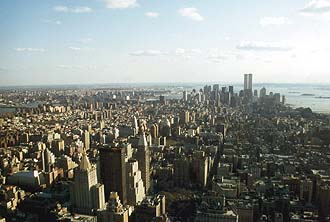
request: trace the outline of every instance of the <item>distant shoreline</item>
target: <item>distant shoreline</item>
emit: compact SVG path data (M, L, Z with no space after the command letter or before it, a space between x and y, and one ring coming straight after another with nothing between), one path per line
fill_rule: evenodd
M53 84L19 85L8 85L0 86L0 90L17 89L40 89L47 88L56 89L61 88L59 89L76 88L83 88L106 87L114 87L118 88L125 87L150 87L154 86L155 87L160 86L165 87L163 86L180 87L189 87L214 84L217 84L225 86L231 85L236 86L243 86L243 84L238 82L174 82L137 82L127 83L85 83L79 84L81 83L63 84ZM312 87L310 86L319 87L330 86L330 83L271 83L267 83L257 82L252 85L259 87L268 86L274 85L273 86L293 87L291 86L305 86ZM297 93L295 92L289 92L292 93ZM328 89L330 92L330 88Z

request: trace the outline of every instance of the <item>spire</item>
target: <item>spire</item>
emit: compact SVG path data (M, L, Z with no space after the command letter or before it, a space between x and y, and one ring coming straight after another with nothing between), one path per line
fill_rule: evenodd
M138 144L139 147L144 147L148 146L147 142L144 131L140 136Z
M86 154L85 149L83 152L81 161L79 166L80 170L88 170L92 167L91 166L90 162Z

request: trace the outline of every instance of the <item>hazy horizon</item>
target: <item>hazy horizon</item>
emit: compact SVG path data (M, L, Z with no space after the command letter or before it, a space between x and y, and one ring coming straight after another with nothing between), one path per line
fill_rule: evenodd
M117 87L121 87L121 86L130 88L133 87L144 87L158 86L162 87L166 86L177 87L196 86L200 86L218 84L222 87L223 86L228 86L230 85L243 87L244 84L241 82L216 82L213 81L209 82L136 82L126 83L122 82L114 83L79 83L47 84L13 85L0 85L0 89L14 88L35 88L50 87L54 88L59 87L86 87L91 88L100 86L101 87L108 87L112 86ZM258 87L269 86L309 86L313 87L318 86L330 86L330 83L289 83L271 82L265 83L267 82L254 82L253 84L254 88Z
M0 38L0 86L19 86L100 84L171 83L242 83L244 73L254 73L254 83L269 83L330 84L329 66L327 59L330 55L330 29L326 28L330 26L330 0L275 0L263 1L259 0L245 1L224 1L171 0L165 1L129 0L59 0L39 1L5 0L0 3L0 27L2 31Z

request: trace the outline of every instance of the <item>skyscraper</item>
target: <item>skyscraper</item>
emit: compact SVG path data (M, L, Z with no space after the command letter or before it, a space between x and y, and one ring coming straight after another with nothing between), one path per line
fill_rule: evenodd
M252 90L252 74L244 74L244 90Z
M138 167L138 163L137 160L133 159L129 159L127 163L127 194L128 204L131 205L135 205L140 202L142 201L145 196L145 189L142 178L141 173L141 172Z
M138 122L136 116L133 116L132 119L132 128L135 129L136 133L138 132L139 127L138 126Z
M108 199L110 192L118 192L119 196L124 206L127 202L126 176L125 150L124 148L115 147L109 148L111 147L101 147L100 150L100 173L101 179L105 187L105 199Z
M252 74L244 74L244 88L243 93L245 101L246 102L251 102L253 97L252 84Z
M83 141L85 149L88 150L90 149L90 135L89 131L85 130L83 134Z
M46 148L44 149L43 149L41 153L42 165L42 170L45 172L50 172L51 170L52 165L55 163L55 157L53 153L47 148Z
M104 186L98 183L97 178L96 166L90 164L89 159L84 151L79 167L75 167L74 179L74 183L71 189L70 196L74 211L78 213L91 214L93 210L104 209L105 207L104 190Z
M186 90L184 91L183 92L183 100L185 103L188 99L188 95Z
M266 97L267 93L266 89L264 86L260 91L260 98L262 98Z
M229 92L230 94L234 94L234 87L233 86L229 86Z
M150 153L149 149L145 135L144 131L140 136L138 144L138 150L137 148L136 158L138 161L139 167L141 171L142 175L142 179L145 186L146 192L147 195L150 189Z

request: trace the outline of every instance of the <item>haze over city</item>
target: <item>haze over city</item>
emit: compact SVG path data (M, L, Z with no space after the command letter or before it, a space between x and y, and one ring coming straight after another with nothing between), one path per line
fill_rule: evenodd
M91 0L0 0L0 222L330 222L330 65L330 0Z
M268 83L330 83L328 59L330 55L330 0L271 0L267 1L255 0L248 1L182 0L69 0L26 1L20 0L3 0L0 4L0 68L0 86L17 85L88 84L100 83L197 82L241 82L242 73L255 73L255 82Z

